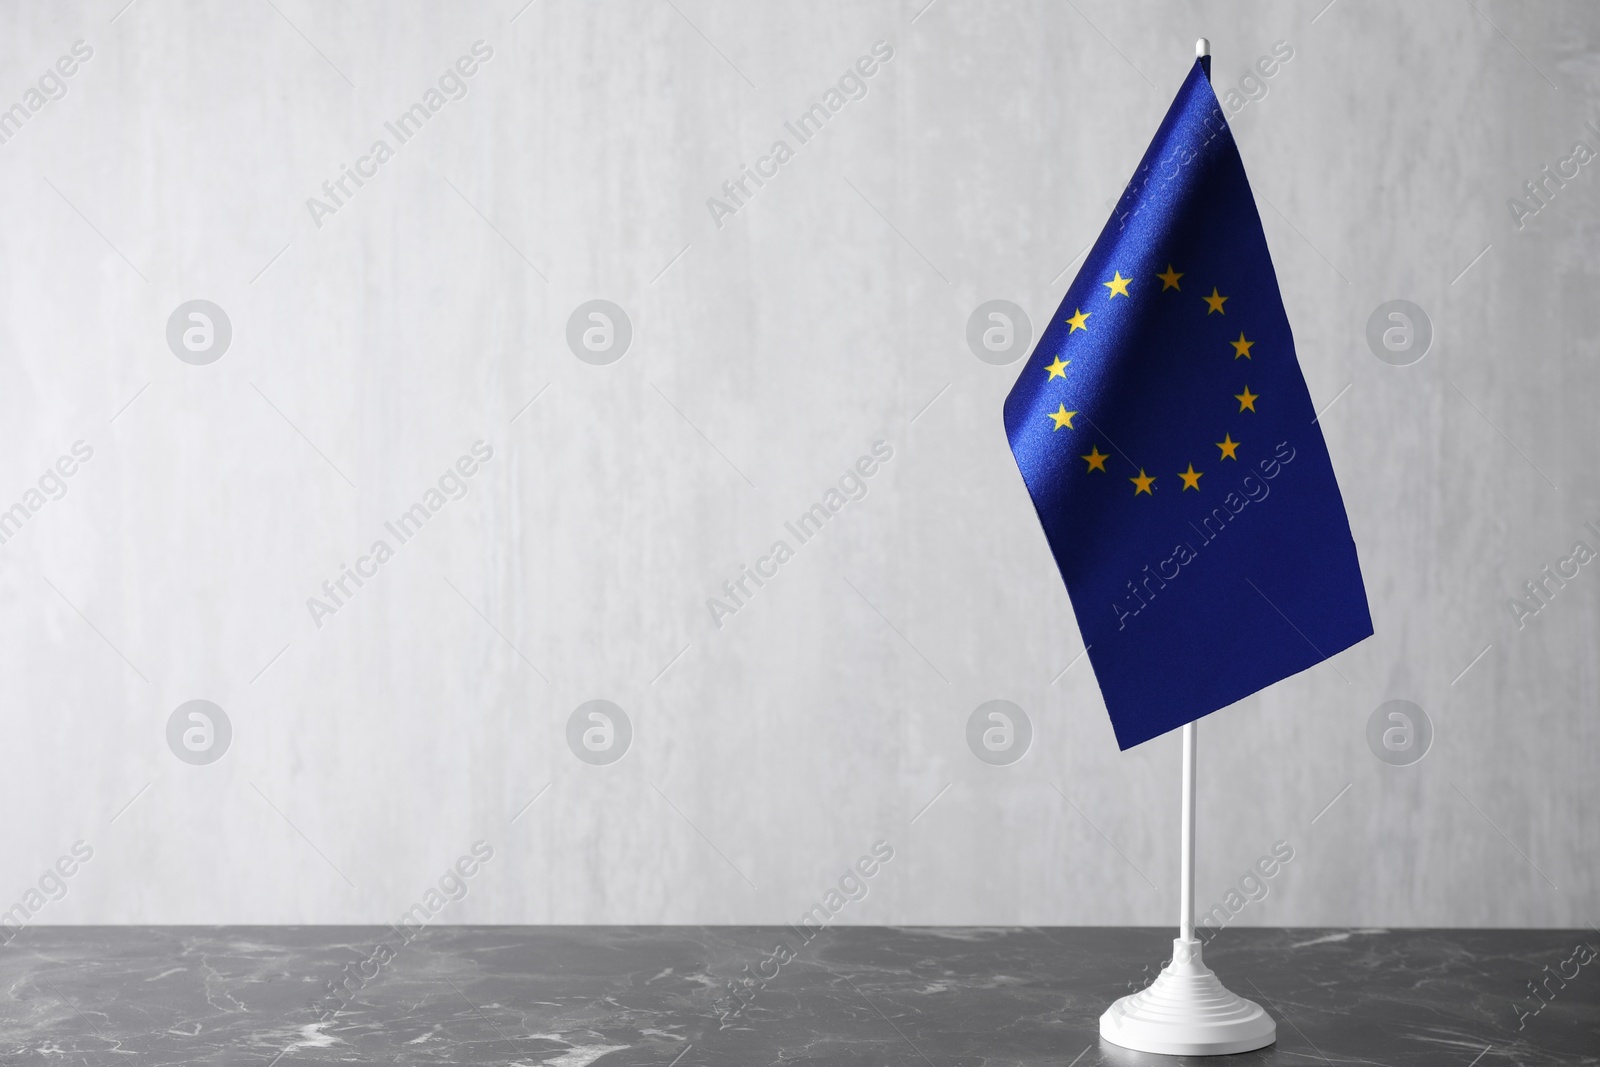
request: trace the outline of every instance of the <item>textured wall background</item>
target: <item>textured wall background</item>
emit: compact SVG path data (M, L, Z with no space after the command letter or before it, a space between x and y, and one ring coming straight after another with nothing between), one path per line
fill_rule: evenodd
M1599 565L1586 566L1520 627L1507 602L1600 525L1597 164L1585 165L1519 227L1506 201L1583 141L1600 150L1600 13L1585 3L1002 4L710 4L699 0L431 5L108 1L0 13L0 103L24 105L0 151L5 253L0 265L0 508L22 502L27 521L0 548L0 663L5 711L0 908L23 902L32 922L381 922L399 917L479 838L495 850L439 922L779 922L798 918L878 839L895 853L837 922L1169 924L1176 914L1177 738L1118 754L1064 593L1001 433L1000 404L1018 369L976 359L964 334L979 303L1008 298L1044 323L1185 74L1196 35L1212 37L1219 94L1283 40L1294 53L1232 114L1365 565L1377 638L1202 723L1200 900L1211 904L1280 838L1296 856L1238 923L1580 925L1600 917ZM705 605L880 439L894 454L828 526L719 628ZM979 762L964 735L973 708L999 697L1026 709L1032 747L1009 767ZM1393 767L1368 748L1368 718L1392 698L1419 704L1435 731L1426 759ZM620 762L592 767L568 748L568 717L591 698L625 708L634 737ZM1368 348L1368 316L1393 298L1417 303L1435 335L1425 358L1397 368ZM568 317L596 297L623 307L633 334L621 360L592 366L568 350ZM194 698L222 708L233 731L220 760L195 767L168 747L168 718ZM233 334L220 360L191 366L167 344L168 319L195 298L220 306ZM880 40L894 55L809 144L783 129ZM405 545L384 530L480 440L494 455ZM481 39L493 53L403 146L386 128ZM720 227L705 202L782 137L795 156ZM314 621L306 602L382 537L396 553L332 615ZM382 137L395 154L317 221L306 203ZM78 40L91 49L55 100L25 95ZM57 899L29 891L79 839L92 851ZM94 453L60 484L42 475L80 440Z

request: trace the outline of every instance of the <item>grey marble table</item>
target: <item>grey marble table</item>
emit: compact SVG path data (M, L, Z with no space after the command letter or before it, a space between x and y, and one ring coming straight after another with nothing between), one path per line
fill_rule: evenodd
M1096 1020L1112 999L1144 984L1170 948L1170 930L1092 928L833 928L804 939L792 928L580 927L433 927L416 932L364 927L35 927L0 948L0 1063L7 1064L419 1064L673 1065L958 1065L1179 1063L1179 1059L1130 1054L1098 1040ZM1278 1045L1229 1062L1472 1066L1600 1063L1600 961L1576 946L1600 944L1600 936L1582 931L1353 931L1243 929L1220 932L1206 947L1206 960L1235 991L1264 1003L1278 1022Z

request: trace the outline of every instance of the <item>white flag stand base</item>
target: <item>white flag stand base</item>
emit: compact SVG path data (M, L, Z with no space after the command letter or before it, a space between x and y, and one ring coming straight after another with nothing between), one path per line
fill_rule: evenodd
M1136 1051L1168 1055L1227 1055L1256 1050L1275 1042L1276 1024L1260 1006L1229 991L1203 963L1199 940L1174 939L1172 960L1148 988L1118 1000L1100 1017L1100 1036L1110 1043Z

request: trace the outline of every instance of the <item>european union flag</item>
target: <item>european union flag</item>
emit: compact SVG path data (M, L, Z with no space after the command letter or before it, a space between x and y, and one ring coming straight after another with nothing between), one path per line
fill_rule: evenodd
M1126 749L1217 710L1341 651L1374 633L1354 544L1328 452L1299 366L1262 226L1238 151L1201 61L1196 62L1111 217L1006 400L1006 433L1070 596L1120 747Z

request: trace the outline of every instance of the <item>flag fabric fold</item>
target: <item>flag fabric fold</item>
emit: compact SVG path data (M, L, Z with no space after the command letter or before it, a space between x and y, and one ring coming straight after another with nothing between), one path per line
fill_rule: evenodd
M1266 240L1241 159L1202 62L1197 60L1118 204L1007 398L1003 412L1007 436L1073 605L1120 747L1126 749L1217 710L1340 652L1373 633L1356 550L1330 459L1297 358Z

